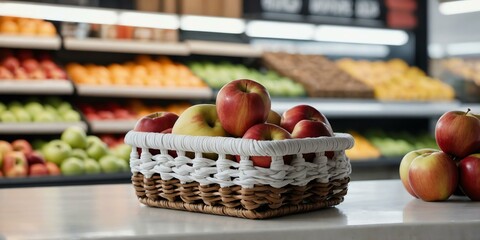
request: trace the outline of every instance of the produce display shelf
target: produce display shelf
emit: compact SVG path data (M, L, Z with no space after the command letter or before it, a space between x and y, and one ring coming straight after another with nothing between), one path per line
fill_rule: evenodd
M146 87L124 86L109 86L87 85L76 85L78 95L83 96L111 97L128 97L139 98L172 99L211 99L213 95L212 90L209 88L204 87L200 88L158 88Z
M149 41L127 40L119 40L91 38L81 39L68 38L64 39L64 49L71 50L89 51L108 52L133 53L144 54L154 54L175 55L184 56L189 55L189 49L185 44L181 43L157 42Z
M262 53L262 50L253 46L249 44L237 43L232 43L212 41L188 40L187 39L186 43L190 50L191 54L208 55L222 56L243 57L261 57Z
M71 82L67 80L55 79L46 79L44 80L0 80L0 94L72 94L74 90L73 86Z
M384 102L375 100L337 99L305 98L278 98L276 99L272 99L272 109L279 112L283 112L296 105L303 104L307 104L316 108L324 114L330 117L344 117L348 118L365 117L435 117L440 116L444 113L462 107L458 101L451 101L411 102Z
M0 123L0 134L58 134L63 132L67 128L71 126L77 126L87 130L87 126L85 122L52 122L44 123L40 122L18 123Z
M61 40L59 36L51 37L29 36L22 36L12 35L0 34L0 46L6 48L17 48L34 49L57 50L61 48Z
M74 176L66 176L62 175L54 176L22 177L24 178L0 178L0 188L7 188L30 187L53 186L85 185L102 184L109 184L130 183L131 173L129 172L122 172L124 173L93 174L89 174Z
M89 121L91 131L94 133L122 133L126 134L129 131L133 129L137 121L138 120L91 120L93 121Z

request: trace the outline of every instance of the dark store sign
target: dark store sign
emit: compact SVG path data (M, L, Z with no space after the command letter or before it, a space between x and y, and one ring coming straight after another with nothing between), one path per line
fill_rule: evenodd
M331 16L334 17L355 18L378 19L381 17L381 0L258 0L256 1L245 1L246 4L245 9L247 13L282 13L302 15Z

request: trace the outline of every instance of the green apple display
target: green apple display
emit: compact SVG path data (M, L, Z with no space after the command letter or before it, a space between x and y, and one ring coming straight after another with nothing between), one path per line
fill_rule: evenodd
M84 130L80 127L76 126L71 126L73 127L69 127L65 130L63 132L61 135L61 140L67 143L73 148L78 148L83 149L87 147L87 136Z
M62 162L60 167L62 174L68 176L77 175L81 175L85 173L85 165L83 161L77 158L73 157L69 157Z
M66 143L60 140L53 140L44 146L42 152L46 160L46 161L55 163L55 164L59 165L67 158L71 156L72 149L69 144Z

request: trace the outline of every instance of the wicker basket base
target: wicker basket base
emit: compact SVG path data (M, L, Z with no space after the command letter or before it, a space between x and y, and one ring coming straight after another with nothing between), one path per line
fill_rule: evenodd
M165 200L154 200L147 198L138 198L141 203L151 207L155 207L188 211L228 216L252 219L264 219L299 213L307 212L337 205L343 201L343 198L339 198L315 203L283 206L276 209L268 209L260 212L253 210L248 210L240 208L230 208L223 206L210 206L200 203L195 204L182 202L173 202Z
M349 178L323 183L311 182L305 186L286 186L282 188L275 188L268 186L256 186L253 188L245 189L240 186L235 186L222 188L217 184L202 186L195 182L186 184L181 184L178 179L166 180L162 180L159 175L155 175L150 178L146 178L141 174L134 174L132 177L132 183L138 198L141 203L151 207L156 207L212 214L254 219L263 219L298 213L307 212L337 205L341 203L346 195Z

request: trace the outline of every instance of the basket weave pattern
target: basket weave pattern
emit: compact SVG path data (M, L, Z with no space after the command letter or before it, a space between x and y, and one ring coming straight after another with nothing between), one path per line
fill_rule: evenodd
M336 134L335 137L270 141L261 141L219 137L199 137L152 133L143 133L130 131L124 140L132 146L142 148L140 157L135 148L132 152L130 164L133 175L132 182L140 202L149 206L183 210L256 219L274 217L294 213L309 211L336 205L342 202L347 190L351 168L343 150L353 147L353 139L348 134ZM255 167L248 156L272 156L271 168ZM313 162L306 162L302 153L317 153ZM205 159L202 153L213 153L219 154L217 160ZM293 161L288 165L284 164L283 157L287 155L293 155ZM325 155L325 151L334 151L334 158L328 159ZM233 155L239 155L241 159L239 163L229 159ZM178 156L174 158L168 153L174 148ZM160 150L159 154L152 155L148 149Z

